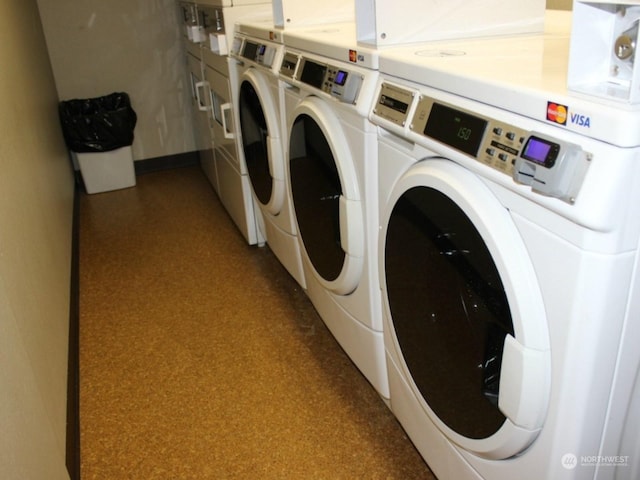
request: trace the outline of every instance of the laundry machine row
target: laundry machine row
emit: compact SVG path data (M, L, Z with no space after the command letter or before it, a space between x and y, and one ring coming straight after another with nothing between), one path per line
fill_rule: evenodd
M640 286L637 281L640 228L640 116L636 112L566 95L566 73L570 15L548 12L544 34L433 43L374 51L356 45L353 24L334 24L286 31L255 24L240 25L232 49L231 94L239 162L257 217L257 230L307 294L332 334L393 411L430 467L440 479L637 479L640 443L627 423L640 419L638 364Z
M630 346L638 342L638 279L640 222L640 130L627 128L637 124L640 112L570 97L565 93L570 16L560 19L551 11L546 32L541 35L417 45L380 52L380 77L370 117L380 128L378 144L379 178L379 280L382 294L385 348L390 388L390 407L428 464L440 479L636 479L640 461L640 443L625 424L637 420L640 411L637 382L640 353ZM578 125L579 116L588 116L590 126ZM564 109L566 117L561 120L555 112Z
M329 44L328 55L344 62L348 61L369 68L376 57L372 55L353 57L354 50L346 48L347 43L355 45L356 30L354 22L324 23L293 27L275 28L272 21L260 22L241 22L236 25L236 33L230 54L237 60L232 74L237 92L235 106L240 162L248 173L256 211L258 232L287 270L302 287L306 289L306 279L302 266L302 256L288 173L289 136L285 108L285 91L292 87L290 83L280 77L285 48L295 47L302 51L317 51L320 47L326 51ZM368 101L360 100L363 106Z

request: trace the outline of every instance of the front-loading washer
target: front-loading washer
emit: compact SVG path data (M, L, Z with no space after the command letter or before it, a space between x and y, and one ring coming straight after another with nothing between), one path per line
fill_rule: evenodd
M284 51L281 30L274 29L273 22L260 23L241 23L236 26L236 33L231 54L236 59L235 72L237 95L235 108L236 112L238 147L241 162L248 173L252 189L258 228L267 244L285 268L302 287L306 288L293 208L287 183L284 139L283 110L284 101L279 73Z
M377 196L376 128L368 119L368 111L372 101L378 74L376 70L359 65L358 58L376 54L356 47L354 33L351 42L335 42L342 27L337 24L310 28L305 35L300 29L284 30L285 53L280 73L284 86L288 174L301 251L308 296L330 331L355 364L383 398L388 398L388 385L384 355L380 295L376 280ZM300 38L304 38L306 50L295 47ZM321 32L315 41L313 31ZM326 36L321 33L328 30L333 34ZM355 32L352 24L347 27Z
M380 80L370 119L379 126L379 262L391 409L438 479L596 479L631 478L638 469L638 443L623 424L639 415L636 381L640 356L637 348L638 278L640 223L640 120L638 111L571 97L565 92L570 23L550 12L546 34L441 43L386 50L380 53Z

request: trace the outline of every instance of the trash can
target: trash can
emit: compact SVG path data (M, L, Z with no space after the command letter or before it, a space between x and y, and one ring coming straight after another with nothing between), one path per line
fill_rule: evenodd
M131 105L129 97L126 93L118 92L105 96L88 99L76 99L60 102L59 107L59 114L65 141L79 167L87 193L91 194L131 187L136 183L131 146L134 138L134 130L137 120L137 116Z

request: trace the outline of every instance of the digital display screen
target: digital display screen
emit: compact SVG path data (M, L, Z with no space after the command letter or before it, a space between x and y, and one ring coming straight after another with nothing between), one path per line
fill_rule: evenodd
M438 103L434 103L423 133L427 136L444 143L460 151L476 157L487 125L487 121L443 105Z
M558 144L534 136L530 136L526 143L521 155L525 159L550 168L554 165L560 148Z
M305 83L317 88L321 88L324 81L326 70L326 65L319 64L312 61L306 60L301 74L300 80Z
M259 45L259 48L258 55L263 56L266 50L266 45Z
M346 71L339 70L336 75L335 80L335 84L339 85L340 86L344 86L345 83L348 75Z
M390 97L386 95L381 95L379 100L379 104L401 113L404 114L407 112L409 105L405 102L400 101L394 98Z
M248 59L255 60L257 51L258 49L258 45L254 43L250 42L246 42L245 47L243 51L243 57Z

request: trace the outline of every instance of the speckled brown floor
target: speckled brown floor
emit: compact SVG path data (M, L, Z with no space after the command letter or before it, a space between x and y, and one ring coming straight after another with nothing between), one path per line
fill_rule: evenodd
M189 167L140 176L135 188L82 197L80 236L80 399L82 479L94 479L430 479L434 478L385 405L336 343L301 291L268 249L247 246L221 207L199 168Z

